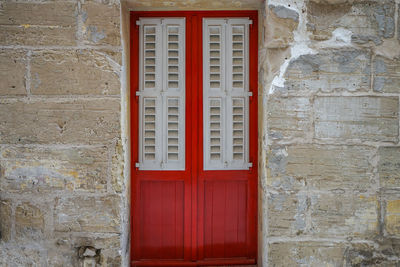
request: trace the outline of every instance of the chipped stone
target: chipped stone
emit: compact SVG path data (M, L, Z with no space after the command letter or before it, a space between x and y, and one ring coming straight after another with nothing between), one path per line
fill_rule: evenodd
M44 218L45 213L41 208L27 202L24 202L16 207L15 214L15 223L16 235L17 239L22 241L28 239L36 240L40 240L44 238L45 216Z
M269 7L274 13L277 17L285 19L291 19L297 22L299 19L299 14L294 10L288 8L284 6L281 6L269 5Z

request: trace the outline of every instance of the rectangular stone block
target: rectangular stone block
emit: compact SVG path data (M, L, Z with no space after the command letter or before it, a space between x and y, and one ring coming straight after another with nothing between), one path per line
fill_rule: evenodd
M315 124L315 137L318 139L324 139L329 138L339 140L353 140L398 142L398 137L399 117L398 119L399 99L396 97L317 97L314 102Z
M0 99L0 143L11 144L25 144L29 143L50 144L88 144L111 143L112 139L120 135L120 99L98 99L86 99L32 100L14 100Z
M54 27L50 26L32 26L24 25L20 26L8 25L0 25L0 45L9 46L14 45L37 46L41 45L44 46L72 46L76 45L76 27L64 27L58 26Z
M307 224L306 219L309 202L308 196L302 193L297 194L281 193L270 193L268 199L268 236L289 237L298 236L307 233Z
M279 267L296 266L308 266L312 267L329 266L342 266L345 250L344 244L340 243L303 242L277 242L275 243L270 243L268 251L268 262L269 266Z
M378 170L380 181L380 186L386 188L396 188L400 187L400 147L380 147L378 151L379 160L378 165Z
M105 4L93 1L82 4L82 16L84 27L83 32L84 42L88 44L95 45L107 45L118 46L121 44L120 35L120 8L119 4Z
M0 45L75 45L77 25L77 3L60 1L61 2L12 2L8 1L2 3L0 8L2 12L0 12Z
M113 58L105 53L97 51L79 50L74 51L51 51L35 52L32 54L31 67L32 84L31 89L32 94L43 95L119 95L121 90L120 79L120 65L114 62Z
M17 246L14 244L0 242L0 266L4 267L27 266L46 266L45 261L46 257L46 253L45 249L36 244L28 244L27 242L23 245Z
M43 239L44 230L45 226L45 211L41 208L27 202L24 202L16 207L15 212L15 223L16 239L21 240L35 240L37 241Z
M12 220L11 215L12 217L11 205L11 201L9 200L4 200L0 199L0 240L6 242L10 241L11 237L11 227ZM1 174L1 169L0 172Z
M393 38L395 29L395 0L373 0L371 1L358 1L336 2L332 4L326 1L308 1L307 11L308 27L312 32L311 38L318 40L326 40L331 39L335 40L335 35L334 31L339 28L343 28L349 30L352 35L352 42L359 44L364 44L371 42L377 45L382 43L384 38Z
M0 52L0 95L26 95L25 83L26 67L26 52L12 50L10 49L1 49Z
M311 134L312 134L311 104L309 98L302 98L292 97L282 98L274 97L269 99L267 106L267 110L268 114L267 119L268 135L271 140L278 140L282 139L285 140L293 138L302 138L306 139L308 137L312 138Z
M337 194L330 194L316 194L311 197L311 219L312 231L315 236L322 237L355 237L368 238L378 234L378 206L379 204L375 195Z
M82 196L60 197L56 198L56 201L54 210L54 226L56 231L63 232L76 232L109 233L118 233L120 226L120 203L121 201L119 197L115 195L110 195L106 196L97 197L93 196Z
M319 91L324 92L330 92L339 90L348 91L368 91L370 87L370 76L371 56L368 51L359 50L346 48L345 49L322 50L317 54L302 55L290 62L284 77L286 79L284 88L280 90L286 93L296 93L315 92Z
M33 193L47 193L61 190L76 191L103 192L107 190L107 185L108 165L107 167L108 156L106 147L81 148L21 147L4 147L0 149L0 168L2 171L2 176L0 176L0 190L8 192Z
M373 174L373 168L370 163L374 155L374 148L365 146L344 146L322 145L291 145L284 147L273 147L269 150L267 155L268 159L267 169L268 173L268 185L276 190L281 189L286 191L291 190L301 190L306 187L315 190L331 190L350 193L357 191L362 192L366 190L376 190L378 186Z
M392 192L388 193L384 192L383 195L384 200L385 204L385 219L384 217L385 225L385 230L387 235L392 236L398 238L400 237L400 193L398 192Z
M390 60L383 57L377 56L374 61L374 65L373 70L374 75L373 90L377 92L392 93L400 93L400 59L396 59Z

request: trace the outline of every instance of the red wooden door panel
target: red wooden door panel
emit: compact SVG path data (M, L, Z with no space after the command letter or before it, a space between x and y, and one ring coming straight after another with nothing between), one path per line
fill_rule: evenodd
M257 131L257 11L199 11L159 12L131 12L131 43L130 47L131 95L131 153L132 169L131 198L131 266L199 266L216 265L255 264L257 257L257 147L258 140ZM249 109L249 158L254 167L247 170L221 170L205 171L203 165L203 65L202 32L203 18L234 18L232 17L249 18L254 22L249 29L249 82L251 95ZM136 93L139 87L139 28L136 24L137 19L145 17L161 18L166 17L185 18L185 78L186 91L185 118L185 170L141 170L134 165L139 161L139 101Z

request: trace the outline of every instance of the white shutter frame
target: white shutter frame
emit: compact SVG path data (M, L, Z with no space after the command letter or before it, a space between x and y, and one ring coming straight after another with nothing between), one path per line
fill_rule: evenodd
M139 26L140 37L139 44L140 57L139 62L139 90L137 94L139 97L139 162L136 166L141 170L185 170L185 18L141 18L136 22ZM146 125L145 118L145 102L147 98L152 98L156 99L156 104L155 159L151 160L146 159L145 129ZM151 74L146 76L146 39L145 31L146 27L156 27L155 56L155 84L154 88L146 87L146 77L153 78ZM168 100L174 99L179 104L176 108L169 109ZM171 84L178 86L170 89L169 82L169 77L174 78ZM170 133L174 134L174 138L170 138ZM174 114L169 113L169 110L173 110ZM174 129L169 131L172 126ZM168 142L172 140L173 144ZM168 32L171 27L172 31Z
M249 162L249 97L251 94L249 91L249 25L253 22L247 18L218 18L209 19L205 18L203 21L203 118L204 138L203 142L204 148L203 163L204 161L204 170L233 170L248 169L252 166ZM221 86L218 91L210 87L211 80L210 69L210 51L209 47L210 39L210 27L216 27L221 26L223 39L221 41ZM220 97L222 110L221 111L221 159L217 161L210 160L211 152L212 148L210 144L210 100L216 97ZM240 102L243 109L242 122L233 119L233 109L240 110L240 107L233 107L233 100L236 104ZM240 144L240 132L243 137L241 146ZM234 137L234 131L239 137ZM241 28L244 32L236 31ZM241 64L241 73L238 71ZM236 69L233 71L234 65Z

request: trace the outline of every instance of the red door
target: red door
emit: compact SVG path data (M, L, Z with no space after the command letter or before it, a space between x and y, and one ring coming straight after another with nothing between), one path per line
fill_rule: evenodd
M131 104L132 210L131 261L133 266L197 266L243 264L255 264L257 257L257 67L257 11L234 11L192 12L131 12ZM248 53L242 53L234 47L236 39L242 36L240 32L229 39L233 42L226 50L241 57L247 57L246 73L248 88L246 104L241 105L233 93L226 93L230 98L226 105L216 106L212 93L215 76L219 70L223 76L230 68L234 83L228 77L225 84L240 85L242 74L234 70L242 70L233 64L235 59L225 56L233 68L213 65L213 55L224 53L224 46L213 50L213 38L226 37L221 33L214 33L212 28L205 28L205 21L216 18L217 27L222 19L232 20L230 33L235 32L235 18L248 19ZM225 110L231 125L226 127L233 133L229 137L231 148L225 154L231 154L231 161L223 161L224 167L215 167L204 162L209 160L206 154L218 159L219 145L227 143L222 131L215 132L214 126L228 125L224 118L213 124L213 118L221 118L221 109ZM237 167L235 156L244 157L244 153L239 151L247 144L247 168ZM242 129L236 118L243 118L246 113L248 117L247 131ZM175 49L173 41L181 39L183 48ZM158 82L168 89L153 90ZM175 123L178 114L183 123ZM210 48L205 58L205 45ZM174 77L179 77L179 83L174 84ZM179 150L180 164L174 163L178 158ZM204 31L208 34L206 44ZM204 93L209 90L210 98ZM160 43L165 39L165 45Z

